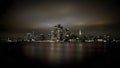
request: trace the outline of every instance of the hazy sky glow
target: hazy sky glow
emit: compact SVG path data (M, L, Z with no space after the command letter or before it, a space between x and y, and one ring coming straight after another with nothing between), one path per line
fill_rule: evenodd
M2 6L7 6L7 8L2 10L4 10L5 11L1 13L1 28L10 31L10 29L15 30L20 29L18 30L25 29L37 29L41 30L42 29L46 29L52 27L57 24L63 24L61 25L65 26L69 25L72 28L76 27L76 29L83 29L83 31L87 31L92 30L98 33L100 31L102 31L104 32L105 30L109 32L108 28L109 29L112 31L117 31L120 20L119 19L120 13L119 15L120 10L119 3L115 0L83 0L66 0L62 1L58 0L45 0L41 1L29 0L24 1L24 0L14 0L9 3L7 2L3 2L6 4ZM93 30L93 26L97 27ZM113 25L112 28L111 30L111 25ZM99 31L98 30L96 29L99 29Z

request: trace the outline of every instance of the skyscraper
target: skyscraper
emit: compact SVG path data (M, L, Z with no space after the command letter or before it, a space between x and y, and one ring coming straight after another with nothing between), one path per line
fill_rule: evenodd
M79 30L79 34L81 37L82 33L81 30Z
M62 40L63 35L64 31L63 33L63 27L59 24L55 26L54 26L53 30L51 32L51 40Z

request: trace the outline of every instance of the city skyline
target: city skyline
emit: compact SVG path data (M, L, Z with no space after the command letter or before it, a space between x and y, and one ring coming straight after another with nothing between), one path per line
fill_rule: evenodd
M115 37L110 35L104 34L105 35L99 34L100 35L86 34L82 33L81 29L80 31L79 29L78 34L76 34L69 29L68 27L64 27L60 24L56 24L58 25L53 25L55 26L51 29L52 30L48 32L51 32L46 34L36 32L34 31L26 33L25 32L23 36L13 33L15 34L11 36L9 34L9 36L7 35L6 37L2 37L0 40L2 41L0 42L99 42L108 43L106 42L110 43L115 42L120 42L120 38L119 35Z

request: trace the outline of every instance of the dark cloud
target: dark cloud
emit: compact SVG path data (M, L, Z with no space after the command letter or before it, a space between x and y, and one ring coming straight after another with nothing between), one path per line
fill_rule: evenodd
M10 1L2 2L4 4L1 6L0 19L0 23L1 21L0 27L3 32L6 31L25 31L36 30L42 32L41 30L45 29L46 30L52 27L57 24L61 24L65 27L67 25L74 29L76 27L77 27L76 30L83 29L83 31L89 32L94 31L94 33L101 33L102 31L105 33L113 31L118 31L120 23L119 16L120 16L119 12L120 12L119 2L116 0L63 0L42 0L14 0ZM93 28L95 27L96 29ZM116 26L117 24L117 28Z

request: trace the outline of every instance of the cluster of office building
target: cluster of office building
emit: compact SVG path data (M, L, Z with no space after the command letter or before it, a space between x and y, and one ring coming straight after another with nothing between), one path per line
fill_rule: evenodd
M51 30L50 33L45 35L46 34L41 34L34 32L34 31L30 33L26 33L22 39L14 39L8 38L7 41L10 42L19 42L17 41L26 42L37 41L41 41L42 42L43 41L52 42L50 41L55 42L120 42L120 40L118 39L112 38L111 36L107 35L96 36L92 35L84 35L81 30L79 30L77 35L72 33L68 27L64 27L60 25L62 24L57 24L59 25L55 25Z
M46 39L46 37L44 34L37 35L33 32L34 33L27 33L24 39L26 41L37 41L41 40L42 42L42 40L47 40L55 42L120 42L120 40L112 38L108 35L98 36L90 35L86 35L82 34L82 32L83 31L79 30L78 35L73 34L70 30L69 28L65 28L62 26L60 25L62 24L58 24L57 26L56 24L50 32L49 36L46 36L49 37L49 40L48 38Z

